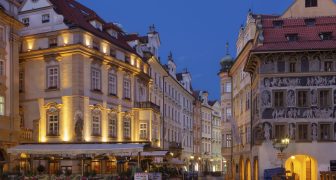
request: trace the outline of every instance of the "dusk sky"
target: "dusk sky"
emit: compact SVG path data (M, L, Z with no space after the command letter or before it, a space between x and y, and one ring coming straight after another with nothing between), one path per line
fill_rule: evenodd
M230 45L230 53L235 58L235 44L241 24L245 23L248 10L252 9L254 13L267 14L282 14L290 4L295 0L77 0L97 12L104 20L119 23L123 26L124 31L128 33L136 33L144 34L148 32L148 26L154 23L160 35L161 41L160 56L162 62L166 62L169 51L172 51L176 63L179 71L186 68L191 72L193 80L193 88L197 90L205 90L209 91L211 99L218 99L220 95L219 79L217 75L220 67L219 63L221 58L226 54L225 44L228 41Z

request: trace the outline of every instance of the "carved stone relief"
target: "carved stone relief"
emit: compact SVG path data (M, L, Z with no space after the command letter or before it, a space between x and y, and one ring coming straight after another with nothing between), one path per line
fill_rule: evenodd
M317 140L317 135L318 137L317 130L317 125L318 124L314 123L310 126L313 126L311 127L312 131L312 140L315 141Z
M287 105L290 107L295 107L295 94L294 90L289 90L287 93Z
M296 124L292 123L290 124L289 125L289 136L291 139L295 139L295 125Z
M262 113L262 119L289 119L306 118L325 119L336 118L336 106L334 109L330 108L320 108L315 107L311 108L284 108L280 109L266 108Z
M264 86L266 87L282 87L301 86L327 86L336 85L336 76L309 76L307 77L299 77L281 78L277 78L279 77L273 78L265 78L264 81ZM270 85L268 86L268 81Z
M271 95L270 91L265 90L265 91L262 92L262 107L270 107L271 105Z

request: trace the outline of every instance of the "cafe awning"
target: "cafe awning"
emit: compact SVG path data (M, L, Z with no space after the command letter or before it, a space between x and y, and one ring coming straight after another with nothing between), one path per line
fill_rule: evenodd
M8 153L13 154L19 154L23 153L33 155L72 155L95 154L103 154L121 156L137 156L139 152L143 152L144 145L140 144L26 144L22 145L19 145L15 147L8 149Z
M141 152L141 156L148 157L148 156L157 157L162 157L167 155L168 151L147 151L145 152Z

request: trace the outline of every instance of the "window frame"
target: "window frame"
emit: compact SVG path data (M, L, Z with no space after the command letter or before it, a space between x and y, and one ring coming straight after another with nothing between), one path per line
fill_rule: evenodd
M109 113L108 118L108 136L111 138L117 138L118 132L118 120L117 113Z
M129 117L124 117L123 122L123 138L126 139L131 139L131 118Z
M5 116L6 111L6 107L5 109L6 105L6 99L4 95L0 95L0 116Z
M110 71L108 74L108 94L112 96L117 96L118 90L117 92L118 88L118 81L117 74L113 72Z
M333 124L331 123L326 123L320 122L322 123L318 123L318 140L321 141L331 141L333 138L332 134ZM327 131L329 137L326 139L322 138L322 135L323 131L322 126L330 126L328 127L329 129Z
M60 136L59 132L60 128L60 113L58 108L56 107L50 107L47 111L46 115L47 121L47 136ZM50 117L56 118L57 120L54 119L52 122L50 119ZM53 128L52 129L52 133L51 130L51 124ZM56 129L55 127L56 124Z
M59 89L60 81L60 70L59 65L51 65L46 67L47 74L46 74L47 76L46 81L47 79L46 85L47 85L46 89L50 90L54 90ZM50 74L50 70L53 69L54 71L54 73L52 74ZM55 74L55 70L57 70L57 74ZM55 80L56 77L56 82Z
M92 91L101 92L101 86L102 86L101 82L102 76L101 69L96 67L91 67L91 89Z
M42 20L42 24L47 23L51 22L50 21L50 14L44 14L41 16Z
M298 107L303 108L309 107L310 105L310 91L305 89L301 89L299 90L296 91L297 96L296 94L296 100L297 100L296 102ZM300 93L306 93L306 97L301 99L300 98ZM304 99L306 100L305 104L300 104L301 100L305 100Z
M22 22L25 26L29 26L30 24L30 18L28 17L24 17L23 19L22 17Z
M275 123L273 126L273 138L279 140L287 137L288 133L287 128L287 124L285 123ZM281 132L277 131L281 129L276 128L279 127L283 128Z
M305 0L305 7L308 8L314 7L318 7L318 0Z
M271 99L274 101L272 101L274 109L275 108L282 108L286 106L285 102L286 92L283 90L276 90L272 92L272 93L273 98ZM282 93L282 105L276 104L278 103L280 103L276 101L279 101L275 98L277 98L276 95L278 93Z
M131 83L131 78L126 76L124 76L123 81L123 98L129 100L131 99L131 85L132 81Z
M94 136L101 136L102 132L102 118L101 111L98 109L94 109L93 111L92 109L91 120L91 135Z
M311 141L310 138L311 138L310 134L311 130L311 124L309 123L297 123L296 126L297 131L295 132L297 132L296 135L296 141L301 142L307 142ZM302 130L301 128L302 126L306 126L306 137L305 139L301 137L303 135L301 131Z
M139 138L143 140L147 140L148 138L148 123L143 122L139 124ZM142 126L143 125L145 126Z
M332 93L331 89L319 89L318 92L318 106L322 108L330 108L332 105L332 99L331 101L332 97L331 99L332 95ZM320 103L322 102L321 97L321 92L328 92L328 93L327 97L323 98L326 100L322 100L327 102ZM324 104L325 103L327 104Z

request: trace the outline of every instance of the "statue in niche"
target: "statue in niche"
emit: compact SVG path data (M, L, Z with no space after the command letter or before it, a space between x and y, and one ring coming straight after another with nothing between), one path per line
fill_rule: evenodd
M274 72L275 65L274 62L273 57L269 57L264 61L264 65L263 72L269 72L267 73Z
M311 105L313 106L317 106L317 102L318 100L317 101L318 94L317 96L317 91L318 90L315 89L311 90Z
M264 136L266 141L270 141L271 137L271 125L268 123L264 123Z
M314 56L313 60L311 62L310 67L312 71L320 71L320 57L318 56Z
M334 96L334 103L336 106L336 90L335 89L333 94Z
M312 125L312 140L315 141L317 140L317 125L318 124L314 123Z
M265 91L262 92L262 105L263 107L267 107L271 106L271 96L270 92L265 90Z
M292 122L289 126L289 135L291 139L295 139L295 124L293 123Z
M75 116L75 133L77 141L80 142L84 139L82 139L83 137L83 128L84 124L82 114L81 112L77 112Z
M289 90L287 93L287 105L290 107L295 107L295 94L294 90Z
M265 78L264 81L264 87L266 87L267 88L271 86L271 83L269 78Z

